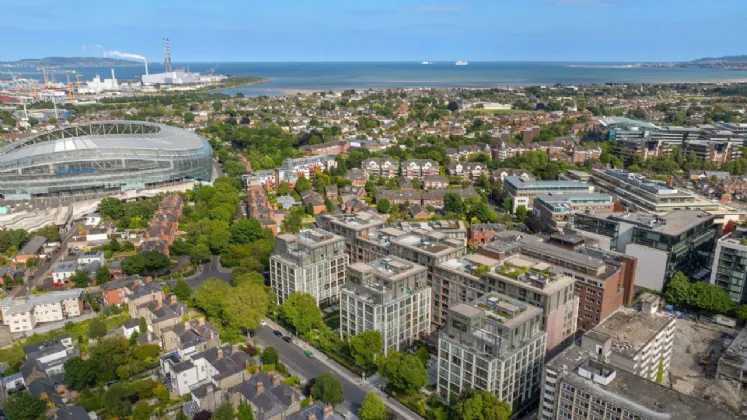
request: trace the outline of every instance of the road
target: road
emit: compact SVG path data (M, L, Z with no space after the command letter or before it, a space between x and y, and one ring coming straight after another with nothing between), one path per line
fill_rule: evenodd
M24 296L29 294L34 287L43 284L47 274L55 263L61 259L68 251L68 243L74 234L78 233L78 227L82 225L84 221L80 220L72 225L68 231L62 235L62 241L58 251L54 254L52 256L48 262L46 260L40 261L38 266L33 275L34 277L33 281L28 281L23 285L18 293L18 296Z
M185 279L192 289L197 287L209 278L219 278L230 284L232 276L230 271L221 269L220 262L220 256L213 255L210 261L203 264L202 265L199 273L189 278Z
M341 376L336 370L341 369L330 366L318 358L311 359L304 355L304 349L295 344L289 344L273 334L273 329L269 324L261 327L256 333L255 338L264 344L273 346L278 350L281 360L292 373L296 373L308 379L314 378L324 372L331 372L340 380L343 386L345 401L341 404L349 411L356 414L368 392L375 390L372 385L360 378L353 380L355 374L349 373ZM390 412L396 412L397 419L420 419L397 402L378 393L388 407ZM320 351L314 350L314 354L318 355ZM393 406L397 407L392 411ZM301 342L303 346L307 344Z

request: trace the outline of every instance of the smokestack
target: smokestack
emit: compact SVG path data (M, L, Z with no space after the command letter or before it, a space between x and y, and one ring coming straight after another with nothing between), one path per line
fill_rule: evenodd
M150 74L148 72L148 68L147 59L143 58L144 62L145 70L145 75L146 75Z
M115 72L113 68L111 70L111 75L113 80L116 81Z

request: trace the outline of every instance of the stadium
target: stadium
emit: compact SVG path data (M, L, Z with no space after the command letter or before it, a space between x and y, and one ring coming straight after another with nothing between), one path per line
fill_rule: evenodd
M0 195L7 200L22 200L40 197L71 196L138 189L145 189L189 180L210 181L212 173L212 149L206 140L193 132L165 125L138 121L98 121L41 133L24 139L0 151Z

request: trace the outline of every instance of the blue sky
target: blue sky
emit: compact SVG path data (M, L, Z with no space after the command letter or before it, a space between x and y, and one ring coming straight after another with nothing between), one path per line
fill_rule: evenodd
M80 0L73 2L0 0L0 33L4 34L0 60L54 56L100 56L109 49L147 56L150 61L162 61L162 37L171 38L173 61L417 61L428 60L517 61L663 61L686 60L708 56L747 54L744 42L744 18L747 14L747 0L531 0L473 0L455 1L366 0L202 1L148 0L102 1Z

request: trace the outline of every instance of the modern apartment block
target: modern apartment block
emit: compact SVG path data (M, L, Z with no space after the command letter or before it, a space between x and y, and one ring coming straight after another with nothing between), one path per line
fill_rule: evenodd
M59 321L81 315L83 311L82 288L42 294L33 294L23 297L16 297L10 296L0 301L0 310L3 325L8 325L11 333L32 330L38 323Z
M503 181L504 187L504 192L512 199L512 212L515 212L518 206L522 205L528 210L532 210L536 196L553 193L562 194L577 194L590 193L594 192L594 187L583 182L568 180L536 180L515 176L506 176Z
M587 193L583 194L545 194L536 196L533 207L533 212L544 226L557 230L561 230L567 226L575 214L583 214L610 213L614 211L614 200L610 195L598 193Z
M506 295L542 309L543 313L543 327L547 334L546 344L548 353L570 341L577 329L579 299L574 293L575 280L571 277L565 275L556 268L549 264L521 254L513 256L504 261L501 266L485 274L489 290Z
M390 225L405 232L410 232L424 235L428 235L435 232L439 233L438 238L447 239L455 239L466 243L468 235L468 231L464 222L460 220L456 221L450 220L440 220L436 221L400 221L394 222Z
M357 244L356 238L361 237L367 237L386 225L386 216L381 215L374 211L362 211L355 213L324 213L317 216L316 223L320 228L337 235L341 236L345 239L346 247L351 263L368 260L364 256L364 252Z
M349 262L349 257L345 250L345 242L344 238L321 229L315 228L301 231L297 234L279 234L275 240L275 249L270 258L270 278L271 286L277 298L277 304L282 304L293 292L304 292L313 295L320 306L335 304L339 299L339 289L345 280L345 269Z
M616 196L630 207L648 212L660 214L680 210L719 210L719 204L695 196L670 186L663 182L648 179L644 176L618 169L593 169L592 174L592 182L602 190Z
M682 271L690 277L701 277L708 273L710 266L710 256L713 250L717 233L714 223L714 216L703 211L693 210L678 210L657 218L648 226L634 226L632 236L632 242L626 246L625 254L638 258L635 285L661 291L677 271Z
M391 256L366 263L358 262L347 266L346 283L341 287L340 298L340 334L342 338L350 337L367 330L381 331L384 354L390 350L403 351L409 348L417 338L430 333L431 289L428 285L427 268L396 257Z
M650 227L656 226L657 216L646 213L626 213L584 214L578 214L573 217L573 229L584 236L595 239L598 243L598 247L607 250L624 253L628 244L632 242L633 236L633 229L635 226Z
M734 231L724 236L717 241L711 270L710 283L715 284L723 288L730 296L734 301L740 304L747 302L747 289L744 282L747 278L747 229L743 228L738 228Z
M446 399L452 392L458 394L468 388L478 389L494 393L499 399L508 403L514 412L534 401L539 393L540 379L545 357L545 333L542 327L542 310L505 295L490 293L470 303L461 303L448 310L448 326L439 334L438 373L438 393Z
M725 420L735 418L732 414L705 401L678 392L672 389L596 359L595 353L580 346L572 346L548 362L543 376L539 418L543 420L580 420L597 419L624 420L628 419L649 420L670 419L675 420Z
M396 160L389 158L370 158L362 161L362 169L366 171L371 178L383 178L390 179L398 176L400 164Z

